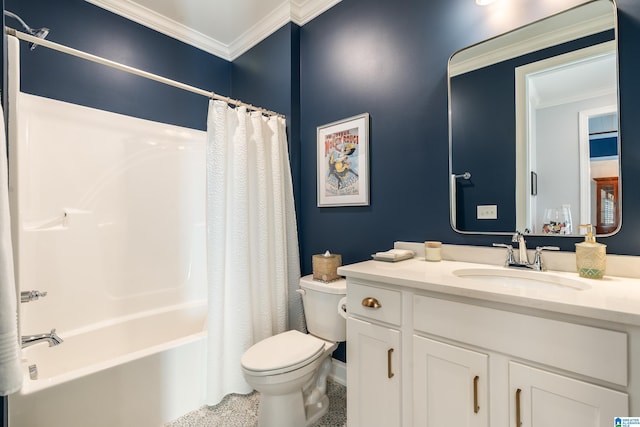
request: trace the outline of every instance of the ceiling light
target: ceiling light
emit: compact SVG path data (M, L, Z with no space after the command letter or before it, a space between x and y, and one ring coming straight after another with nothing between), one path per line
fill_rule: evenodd
M490 4L494 2L496 0L476 0L476 4L481 6L485 6Z

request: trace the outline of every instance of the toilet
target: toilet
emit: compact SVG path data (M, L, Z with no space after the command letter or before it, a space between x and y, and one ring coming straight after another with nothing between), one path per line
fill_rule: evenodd
M328 411L329 403L326 393L326 382L331 366L331 355L340 341L346 341L346 280L342 279L327 283L314 280L310 275L300 278L300 287L297 291L302 295L308 334L293 330L281 333L263 340L250 347L242 356L241 361L242 370L247 383L260 393L260 397L258 427L307 427L318 421Z

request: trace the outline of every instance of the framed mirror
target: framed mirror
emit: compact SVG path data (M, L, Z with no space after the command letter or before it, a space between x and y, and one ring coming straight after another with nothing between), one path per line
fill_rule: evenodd
M592 0L573 8L456 52L449 61L449 115L450 209L452 226L457 232L497 234L525 231L535 235L574 236L581 234L580 224L593 224L598 235L608 235L617 232L621 222L620 149L616 25L616 6L611 0Z

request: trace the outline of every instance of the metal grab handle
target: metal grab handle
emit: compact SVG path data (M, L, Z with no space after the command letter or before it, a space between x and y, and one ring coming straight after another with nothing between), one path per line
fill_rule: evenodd
M469 180L471 177L471 173L467 171L463 172L465 173L459 174L452 174L455 179L461 178L465 180Z
M478 388L479 376L475 376L473 380L474 401L473 406L474 404L474 413L478 414L480 407L479 409L478 398Z
M522 390L518 388L516 391L515 397L516 401L515 403L516 407L516 427L520 427L522 423L521 420L521 394Z
M382 307L381 305L376 298L371 297L367 297L362 300L362 305L365 307L377 309Z
M388 378L390 379L395 376L394 375L392 367L392 356L394 349L392 348L391 347L388 351L387 357L388 359L388 370L387 375L388 373Z

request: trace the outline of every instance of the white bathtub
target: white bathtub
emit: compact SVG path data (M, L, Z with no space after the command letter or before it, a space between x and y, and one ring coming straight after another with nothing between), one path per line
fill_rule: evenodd
M206 303L201 302L135 315L61 335L65 342L53 348L41 343L23 350L24 384L21 392L10 396L10 427L127 427L158 427L204 405L206 326ZM38 367L38 379L30 379L28 366L34 364Z

